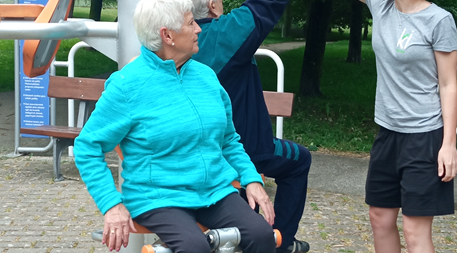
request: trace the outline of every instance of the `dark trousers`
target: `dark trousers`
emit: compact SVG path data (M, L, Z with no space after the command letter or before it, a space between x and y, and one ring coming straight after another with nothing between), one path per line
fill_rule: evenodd
M311 164L311 155L308 149L291 141L274 138L275 150L275 154L274 158L254 163L259 173L263 173L267 177L274 178L277 185L277 189L274 203L275 215L275 223L273 227L277 229L281 232L283 240L281 248L285 248L293 244L295 234L296 234L304 209L306 199L308 176ZM246 199L246 194L242 189L241 193L242 197Z
M211 229L218 228L237 227L241 234L241 240L240 245L245 253L275 253L275 244L273 230L271 226L265 221L263 217L251 209L247 204L238 194L234 193L229 195L212 206L195 210L183 208L165 208L155 209L142 214L134 218L135 221L149 230L157 234L166 245L175 253L183 252L190 253L210 253L210 247L205 236L196 223L197 222Z

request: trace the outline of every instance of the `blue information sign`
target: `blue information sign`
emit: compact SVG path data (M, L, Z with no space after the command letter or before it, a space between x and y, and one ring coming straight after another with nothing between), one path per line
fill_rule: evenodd
M49 69L44 75L33 78L30 78L25 75L23 69L23 59L22 52L24 41L21 39L19 48L20 52L20 91L21 97L20 101L21 123L21 127L33 128L34 127L44 125L48 125L50 120L50 112L49 114L50 101L47 95L49 80ZM49 0L19 0L19 4L39 4L46 5ZM45 136L41 136L25 134L21 134L22 137L49 138Z

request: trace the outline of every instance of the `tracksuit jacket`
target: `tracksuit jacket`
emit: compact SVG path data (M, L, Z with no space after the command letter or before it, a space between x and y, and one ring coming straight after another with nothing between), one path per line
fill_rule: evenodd
M199 45L199 52L192 58L211 67L216 73L219 80L229 95L233 108L233 119L235 127L248 154L253 161L259 161L272 158L274 154L273 132L270 119L264 99L262 86L254 54L278 21L287 5L288 0L246 0L241 7L233 10L228 14L216 19L209 18L197 20L202 29L198 39Z

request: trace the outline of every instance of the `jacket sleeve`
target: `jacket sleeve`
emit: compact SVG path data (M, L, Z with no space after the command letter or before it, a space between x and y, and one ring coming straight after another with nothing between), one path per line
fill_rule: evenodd
M112 207L122 202L123 197L121 193L117 191L111 172L107 165L104 158L104 154L113 150L121 141L130 130L130 117L126 99L120 83L120 78L116 78L116 73L107 80L104 91L88 121L84 126L79 136L75 139L74 152L76 165L80 172L82 179L85 183L89 192L97 205L100 211L104 214Z
M242 6L233 10L228 15L223 15L218 19L213 19L211 23L208 27L202 28L204 31L199 36L199 45L201 48L199 53L193 56L193 58L210 66L218 74L227 64L230 60L234 64L239 64L243 65L252 61L253 55L267 36L272 30L282 15L283 11L287 5L288 0L246 0Z
M241 7L232 11L231 14L236 16L240 15L244 15L242 12L244 8L248 8L250 12L252 17L253 27L250 33L243 44L238 53L245 54L253 56L256 51L268 35L273 29L280 19L289 1L290 0L246 0Z
M245 151L242 144L239 142L240 136L236 133L235 128L232 121L232 110L231 103L229 97L223 88L221 88L221 94L226 110L227 122L227 126L225 130L224 141L222 148L223 155L228 163L238 172L239 176L239 180L242 187L246 187L249 183L258 182L263 184L262 178L256 170L254 165Z

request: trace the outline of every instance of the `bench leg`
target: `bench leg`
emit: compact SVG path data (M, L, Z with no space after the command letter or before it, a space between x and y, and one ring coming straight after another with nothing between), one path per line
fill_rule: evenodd
M59 138L54 138L53 149L53 167L55 179L56 182L63 181L64 179L60 169L61 156L64 149L74 144L74 140L73 139Z

